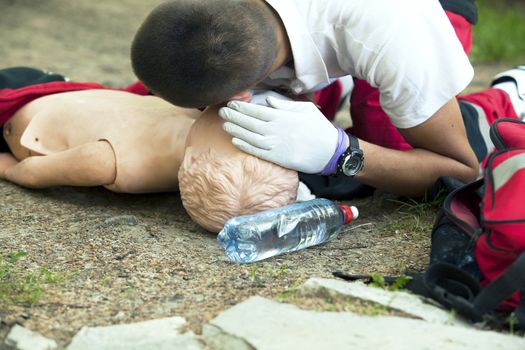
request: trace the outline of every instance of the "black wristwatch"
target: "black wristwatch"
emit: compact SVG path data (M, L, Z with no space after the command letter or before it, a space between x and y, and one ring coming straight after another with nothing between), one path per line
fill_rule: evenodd
M358 138L352 135L348 135L350 144L346 151L342 153L338 160L337 167L336 175L343 174L347 176L352 177L359 173L363 167L364 161L364 156L362 151L359 146Z

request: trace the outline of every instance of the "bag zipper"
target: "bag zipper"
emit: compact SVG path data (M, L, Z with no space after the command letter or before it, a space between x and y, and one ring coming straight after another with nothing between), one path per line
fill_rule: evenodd
M478 229L474 229L474 232L470 238L469 242L466 248L466 251L469 252L473 252L473 248L474 248L477 241L479 237L483 234L485 230L481 227Z

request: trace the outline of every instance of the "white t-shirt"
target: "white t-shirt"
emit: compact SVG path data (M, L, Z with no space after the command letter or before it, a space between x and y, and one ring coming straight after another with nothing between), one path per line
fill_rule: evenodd
M473 69L447 17L438 0L266 0L281 17L289 37L293 55L293 67L285 66L274 72L264 82L264 86L286 88L297 94L318 90L327 85L337 77L349 75L365 80L380 90L380 103L394 125L399 128L414 127L429 119L436 111L465 88L473 77Z

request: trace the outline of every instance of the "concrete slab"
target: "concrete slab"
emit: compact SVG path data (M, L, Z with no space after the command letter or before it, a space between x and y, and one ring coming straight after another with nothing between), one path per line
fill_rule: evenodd
M385 316L367 316L344 312L321 312L302 310L294 305L280 303L259 297L252 297L222 313L203 327L203 338L211 348L219 350L273 350L294 349L309 350L328 349L332 350L345 349L404 350L408 349L449 350L504 350L525 349L525 339L489 331L483 331L433 323L415 319Z
M299 292L304 295L318 295L316 296L331 295L347 296L349 297L380 304L388 308L401 311L411 316L430 322L456 325L464 327L472 327L468 322L458 317L451 317L450 312L442 308L432 301L404 291L390 291L374 287L370 287L361 282L355 282L351 283L340 280L332 279L312 278L307 281L299 288Z
M172 317L135 323L103 327L84 327L77 333L66 350L89 350L93 349L102 350L164 350L173 349L196 350L202 349L202 345L191 332L181 334L180 328L187 323L183 317Z
M58 345L54 340L45 337L37 333L31 331L23 327L18 325L14 325L7 336L5 340L5 345L18 350L52 350L57 349Z

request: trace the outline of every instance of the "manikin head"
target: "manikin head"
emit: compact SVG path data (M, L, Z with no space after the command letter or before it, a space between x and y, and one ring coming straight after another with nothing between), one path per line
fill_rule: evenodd
M155 94L176 105L184 107L202 107L214 105L232 99L243 99L247 89L251 88L289 60L290 52L288 40L280 18L266 2L261 0L172 0L161 4L152 11L138 30L133 41L131 51L131 61L136 76Z
M186 150L183 162L179 170L179 187L183 205L192 219L202 227L211 232L216 232L220 231L228 219L235 216L252 214L265 210L286 205L295 202L299 182L297 172L276 165L247 154L237 149L231 142L231 137L222 128L222 119L218 117L216 108L210 108L204 112L192 126L188 135L186 143Z

